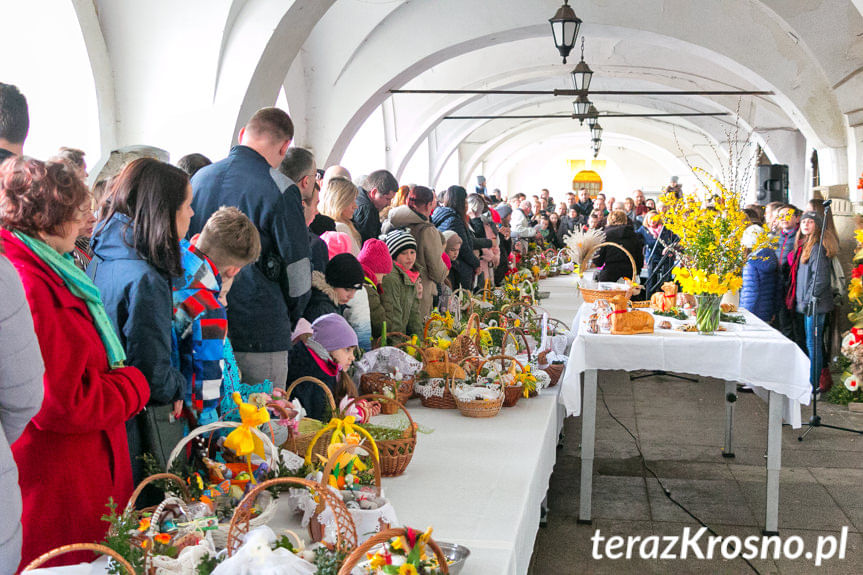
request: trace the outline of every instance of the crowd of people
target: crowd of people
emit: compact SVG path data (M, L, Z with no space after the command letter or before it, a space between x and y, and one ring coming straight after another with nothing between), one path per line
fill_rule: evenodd
M101 540L108 525L100 520L109 496L122 507L145 472L141 455L148 454L164 467L171 449L191 428L217 420L223 409L225 370L237 370L244 382L282 387L305 375L321 379L337 397L354 391L344 374L359 349L368 350L383 333L422 334L423 320L434 310L447 311L454 290L477 290L504 282L515 242L522 237L558 249L572 231L597 229L630 252L651 293L671 277L676 237L662 225L662 207L639 191L621 201L582 189L556 203L547 188L530 198L519 192L505 200L481 178L473 194L457 184L439 192L421 185L401 185L386 169L355 177L342 165L320 170L313 152L292 145L294 129L289 115L275 107L258 110L245 124L227 157L213 163L199 153L182 157L176 166L144 156L88 187L84 152L66 147L45 162L23 155L30 120L25 97L13 86L0 83L0 278L6 303L0 322L0 488L11 503L0 519L0 572L13 572L47 550L71 542ZM753 226L764 226L775 235L776 249L754 255L745 268L741 305L774 324L808 351L819 374L825 352L813 336L834 308L830 276L838 246L832 221L817 201L804 213L787 204L748 210ZM600 282L631 278L631 262L618 250L603 249L597 254ZM327 408L323 391L308 382L294 391L310 417L323 418ZM668 189L680 193L676 179Z

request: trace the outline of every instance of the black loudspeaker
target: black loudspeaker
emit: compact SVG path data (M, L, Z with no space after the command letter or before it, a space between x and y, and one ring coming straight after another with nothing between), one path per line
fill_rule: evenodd
M787 165L782 165L775 164L771 165L762 165L758 166L758 185L756 202L761 205L766 205L775 201L786 203L788 202L788 185L789 169Z

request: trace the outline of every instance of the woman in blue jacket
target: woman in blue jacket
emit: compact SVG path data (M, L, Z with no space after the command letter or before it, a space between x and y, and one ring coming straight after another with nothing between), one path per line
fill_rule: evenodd
M782 296L782 287L780 279L778 260L774 250L770 247L764 247L756 253L752 253L743 268L742 277L743 284L740 293L740 307L748 310L765 322L770 322L779 308ZM755 246L758 235L764 232L760 225L751 225L745 230L742 241L743 245L749 249Z
M163 467L168 455L183 433L182 423L178 421L185 396L185 376L171 364L172 342L172 303L171 278L182 276L180 241L186 234L192 214L192 191L187 175L178 168L154 159L142 158L127 164L113 183L111 193L103 202L100 221L95 230L92 244L94 257L88 268L88 274L100 290L105 307L125 349L128 365L136 367L145 375L150 387L150 400L146 409L126 424L134 479L137 484L143 477L143 465L139 458L145 452L150 452Z
M457 260L452 262L458 285L452 288L463 288L469 290L473 288L474 278L480 266L480 260L474 252L474 235L468 227L467 208L467 194L465 188L458 186L452 186L447 189L444 205L437 208L433 213L431 219L432 223L442 232L450 230L455 232L461 238L462 242Z

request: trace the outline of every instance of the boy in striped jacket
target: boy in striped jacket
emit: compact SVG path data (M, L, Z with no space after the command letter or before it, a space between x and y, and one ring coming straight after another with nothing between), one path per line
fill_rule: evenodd
M190 242L182 240L183 276L173 281L173 328L177 346L175 360L187 380L185 404L196 416L200 426L212 422L219 418L217 410L223 393L222 384L225 339L228 332L226 297L234 278L244 266L257 260L260 254L260 239L258 230L247 216L235 207L222 207L209 218L201 232L193 237Z

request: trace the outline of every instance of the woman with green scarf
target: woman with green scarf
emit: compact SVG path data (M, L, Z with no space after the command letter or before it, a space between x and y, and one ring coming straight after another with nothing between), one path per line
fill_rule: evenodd
M125 423L145 406L150 394L147 381L138 369L124 366L125 354L103 306L99 290L73 262L70 254L91 207L88 188L63 164L14 157L0 165L0 233L6 255L21 277L45 365L43 404L11 449L18 467L23 505L22 523L23 529L22 567L43 552L65 544L103 539L108 524L100 520L110 496L122 510L132 490L132 478ZM70 553L54 561L53 565L76 563L91 558L89 553Z

